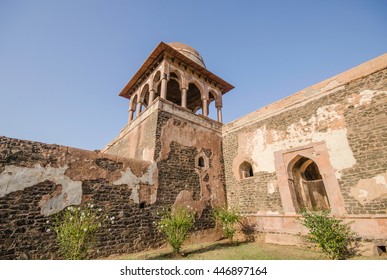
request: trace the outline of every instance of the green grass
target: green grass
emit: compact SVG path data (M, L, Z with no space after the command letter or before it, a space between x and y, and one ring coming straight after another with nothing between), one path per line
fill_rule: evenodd
M120 256L115 259L130 260L162 260L175 259L198 260L253 260L257 259L262 260L286 260L290 259L294 260L315 259L322 259L323 257L321 253L308 249L290 246L283 246L271 244L257 243L235 243L231 244L223 241L223 242L206 243L183 246L182 255L178 255L171 253L170 247Z
M254 242L255 243L235 243L231 244L224 241L220 241L218 242L189 245L183 246L182 255L173 254L171 248L167 247L138 253L112 257L109 259L130 260L169 260L173 259L192 260L321 260L328 259L319 250L302 247L280 245ZM387 259L387 255L385 254L379 257L357 257L354 259Z

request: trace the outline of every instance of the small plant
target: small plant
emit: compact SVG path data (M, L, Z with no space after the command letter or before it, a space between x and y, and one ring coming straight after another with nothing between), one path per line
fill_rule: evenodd
M56 218L53 224L52 230L56 233L59 249L64 259L73 260L85 259L87 257L88 251L93 245L95 240L97 230L101 227L101 224L104 218L110 219L103 214L101 209L95 210L94 211L92 203L84 207L77 207L71 206L57 214ZM109 222L114 223L114 217L111 217Z
M241 218L240 214L234 209L228 209L226 208L228 207L224 206L222 207L218 207L213 210L213 215L216 221L219 222L222 228L223 234L224 234L226 238L228 238L230 242L233 242L233 238L237 228L237 224L238 222Z
M356 249L357 245L356 240L356 233L353 232L350 227L350 223L345 223L341 220L329 216L330 212L329 211L309 212L303 210L300 220L303 225L309 229L308 239L312 242L317 244L330 259L347 259L356 255Z
M180 253L180 250L183 243L187 238L189 233L193 226L195 221L195 214L193 210L189 207L178 207L172 210L163 210L157 214L161 214L161 220L157 224L159 231L164 234L168 242L171 246L174 253Z

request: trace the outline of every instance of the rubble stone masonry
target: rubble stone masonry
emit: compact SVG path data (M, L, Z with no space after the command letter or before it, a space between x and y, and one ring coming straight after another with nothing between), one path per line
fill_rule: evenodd
M235 207L252 217L256 217L257 230L271 234L277 233L295 234L306 231L299 227L294 219L298 216L297 201L289 179L293 180L291 170L292 164L302 157L308 158L316 162L324 182L332 213L345 219L356 221L353 227L364 239L386 240L387 211L387 84L386 55L381 57L268 106L223 126L223 147L227 192L227 200L230 206ZM254 176L245 178L241 177L240 169L243 162L251 163ZM379 68L372 67L372 63L377 64ZM283 243L298 243L289 240Z
M69 205L81 205L88 202L115 217L115 223L102 228L98 235L97 245L92 255L94 257L136 251L151 247L160 245L162 240L152 221L157 221L156 210L159 205L152 204L151 197L151 192L158 188L157 168L149 162L113 156L101 153L76 149L67 147L0 137L0 259L44 259L59 258L55 234L51 231L47 231L50 227L49 220L53 221L52 215L62 210ZM146 202L146 207L140 208L140 202Z
M158 218L157 211L164 207L190 206L196 211L195 240L204 237L208 240L220 237L211 214L212 208L227 204L245 214L250 224L268 242L284 244L299 244L307 230L297 221L302 207L331 209L332 215L353 222L352 226L362 239L373 246L380 244L385 248L387 239L387 54L299 92L225 125L158 97L124 127L118 136L101 151L88 151L56 145L0 137L0 259L52 259L59 258L55 235L49 228L48 220L68 206L90 203L115 217L115 223L105 227L99 232L96 246L91 254L92 258L136 251L159 246L164 242L154 223Z

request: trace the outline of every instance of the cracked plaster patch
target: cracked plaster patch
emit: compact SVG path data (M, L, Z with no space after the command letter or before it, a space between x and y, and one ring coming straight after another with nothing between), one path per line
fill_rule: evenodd
M363 205L372 201L378 198L382 198L387 197L387 171L386 173L380 174L372 178L368 179L362 179L357 183L356 187L352 188L350 194Z
M68 167L67 165L57 168L49 167L43 167L39 164L37 164L32 168L22 167L10 165L5 167L4 171L0 175L0 198L10 193L30 187L31 187L47 180L62 186L62 190L59 195L46 201L41 201L41 211L43 215L51 215L61 210L70 205L78 204L81 202L82 192L82 183L79 181L74 181L64 174Z
M51 181L57 185L61 185L61 190L56 196L46 196L47 199L42 197L40 204L42 214L47 216L58 212L71 205L80 205L82 198L82 182L73 180L64 174L68 168L67 165L57 168L49 167L43 167L38 163L32 168L22 167L10 165L5 167L4 171L0 175L0 198L10 193L31 187L45 181ZM139 191L142 185L154 185L157 178L157 166L154 161L142 176L137 178L128 167L123 173L121 170L121 177L112 183L115 185L126 184L134 188L131 197L134 202L139 203ZM150 203L155 203L157 192L153 191L150 197Z
M294 123L288 126L286 131L272 130L268 130L265 125L252 132L238 134L238 160L243 157L250 156L254 162L254 171L275 172L274 153L278 151L286 150L304 146L314 142L325 141L332 165L336 170L337 179L341 176L340 171L346 168L353 166L356 162L349 144L347 137L347 129L344 127L344 117L337 112L333 111L333 107L329 107L325 106L307 121L301 119L298 123ZM343 122L340 128L333 129L329 129L325 132L321 132L317 131L317 126L323 121L325 124L334 122L338 125L338 120Z
M277 181L275 180L271 180L273 181L268 182L267 187L268 194L272 194L276 192L277 188Z
M121 171L121 178L113 182L114 185L126 184L132 187L132 193L130 197L135 203L140 203L140 197L139 192L141 185L151 185L155 186L155 178L157 178L157 166L156 162L152 162L149 166L146 172L140 177L135 176L129 167L125 171ZM152 193L150 199L150 204L156 203L157 192L156 188Z
M341 170L352 167L356 162L349 144L347 136L347 132L343 108L343 104L331 104L317 109L314 115L307 120L301 119L297 122L289 125L285 130L270 130L264 125L254 131L238 134L238 155L234 160L234 170L239 163L248 156L254 161L253 165L255 171L275 172L274 153L278 151L292 149L304 146L314 142L325 141L332 166L336 171L336 178L341 179ZM359 93L348 98L348 103L356 108L356 107L369 104L375 96L382 94L387 94L386 91L364 90ZM327 132L318 132L320 128L325 128Z
M387 94L387 91L367 90L363 90L358 94L354 94L347 98L349 104L350 104L356 108L363 105L367 105L371 103L372 99L376 96L383 94Z

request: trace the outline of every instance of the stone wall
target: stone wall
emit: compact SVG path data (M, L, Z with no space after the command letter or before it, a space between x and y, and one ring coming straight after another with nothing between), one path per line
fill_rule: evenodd
M162 238L155 228L153 222L157 219L156 212L160 205L155 203L158 185L157 168L154 164L144 161L117 157L95 152L76 149L67 147L13 139L0 136L0 259L16 259L14 258L45 259L58 258L55 236L53 232L46 232L50 225L46 222L51 219L52 215L62 210L69 205L81 205L88 202L115 217L115 223L102 228L99 234L96 248L92 255L94 257L120 253L137 251L162 244Z
M158 169L158 194L157 201L170 206L188 205L197 211L197 221L195 227L195 240L217 238L220 234L214 229L215 225L210 212L214 207L226 204L224 171L223 164L221 129L222 124L200 115L195 115L189 110L181 107L171 102L157 98L152 104L123 129L119 137L112 141L103 151L107 153L138 158L143 158L145 153L147 159L155 163ZM200 157L203 162L203 166L199 165ZM133 142L129 139L140 139ZM140 152L144 150L148 152Z
M81 150L68 147L0 137L0 259L28 258L33 259L50 259L59 257L54 232L47 232L49 226L46 222L69 205L81 205L90 203L115 217L114 223L99 231L97 245L90 257L105 256L137 251L159 246L165 241L153 224L159 218L157 212L163 207L189 205L197 211L194 240L219 238L211 213L213 207L225 204L225 193L220 124L204 117L194 115L166 101L158 101L137 119L123 130L130 132L119 137L108 150L112 154ZM144 149L149 149L145 157L152 160L144 162ZM131 142L127 139L135 139L137 134L140 141ZM139 159L129 158L127 154L137 156ZM115 153L125 156L119 158Z
M154 102L135 119L121 130L120 134L105 147L102 151L104 153L138 159L152 161L153 159L155 147L155 140L157 121L157 114L158 106Z
M160 189L166 188L167 197L162 197L161 199L176 206L181 205L188 205L195 209L201 219L200 223L206 228L214 228L214 223L210 216L210 210L215 207L226 204L225 195L224 173L222 155L222 147L220 129L221 124L204 117L196 116L196 122L191 121L192 114L184 111L180 108L167 103L163 102L163 110L159 112L158 121L158 129L156 135L157 142L156 147L155 160L159 169L159 177ZM206 122L206 126L202 124Z
M364 238L387 239L386 225L387 221L387 133L387 69L387 56L385 55L375 60L367 63L252 113L223 127L223 145L228 203L245 213L257 217L258 229L268 232L284 232L296 234L305 231L296 225L293 217L297 217L299 211L293 189L289 183L291 179L291 168L299 158L304 157L316 162L324 181L332 214L355 221L354 227ZM252 166L254 176L241 179L240 170L242 162L249 162Z
M168 195L160 199L167 204L187 204L198 210L199 217L203 211L225 203L225 190L221 130L222 124L200 115L195 115L189 110L181 107L171 102L157 98L151 105L122 130L121 134L103 149L106 153L143 159L143 154L147 154L146 158L157 164L159 173L159 189L165 190ZM202 158L204 166L199 166L199 158ZM130 139L140 139L135 141ZM146 150L147 152L140 152Z

